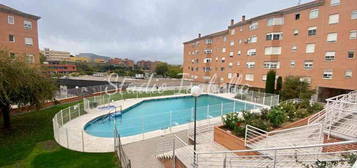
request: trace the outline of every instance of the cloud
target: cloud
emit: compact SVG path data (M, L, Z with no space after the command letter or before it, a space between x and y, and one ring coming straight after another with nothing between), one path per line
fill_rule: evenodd
M196 37L198 33L207 34L226 29L231 18L239 20L242 15L247 15L248 18L294 5L296 5L297 1L275 0L252 0L248 1L244 0L135 0L63 0L59 1L39 0L2 0L1 3L26 12L37 15L42 17L39 22L39 30L40 48L46 47L57 50L65 50L76 54L82 52L91 52L112 57L119 57L137 60L145 59L166 61L170 63L181 64L182 60L183 42L190 40Z

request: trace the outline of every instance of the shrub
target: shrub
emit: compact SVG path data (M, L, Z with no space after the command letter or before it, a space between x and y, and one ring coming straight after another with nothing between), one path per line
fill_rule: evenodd
M324 107L322 104L318 103L314 103L307 108L307 109L310 114L311 114L321 111Z
M283 103L279 105L282 110L283 110L286 115L288 121L292 121L295 120L296 116L297 105L294 103Z
M275 82L276 72L274 70L270 70L267 74L267 76L265 88L265 92L268 93L274 93L275 87Z
M276 127L274 128L281 126L281 124L283 124L286 120L286 114L285 116L283 109L282 111L281 107L276 107L272 108L268 114L268 116L267 116L269 120L273 127Z
M224 125L227 129L234 130L235 127L238 121L239 123L241 120L240 118L239 120L238 113L232 112L234 113L230 113L223 116L222 119Z
M296 112L296 117L299 118L304 118L308 116L309 116L310 113L304 108L300 108L302 109L298 109Z

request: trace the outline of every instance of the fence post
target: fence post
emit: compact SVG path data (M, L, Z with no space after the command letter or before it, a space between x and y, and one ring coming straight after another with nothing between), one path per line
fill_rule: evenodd
M66 128L66 138L67 144L67 148L69 148L69 143L68 132L68 128Z
M71 107L67 108L70 109L68 111L69 121L71 121Z
M176 163L175 150L175 136L173 139L173 168L176 168Z
M172 111L171 109L169 115L170 113L170 124L169 122L170 134L172 131Z
M236 112L236 102L234 100L233 112Z
M206 117L209 118L209 103L207 106L207 110L206 113L207 111Z
M245 146L247 146L247 137L248 129L248 125L246 125L245 133L245 137L244 142Z
M263 101L263 105L265 105L265 99L266 93L264 91Z
M247 103L245 101L244 108L245 112L247 108Z
M226 152L224 157L223 164L223 168L226 168L227 165L226 164L227 155Z
M270 101L270 106L272 106L273 97L275 96L270 96L271 100Z
M277 158L276 154L277 156L277 150L274 150L274 159L273 168L276 168Z
M223 116L223 103L221 103L221 116Z
M82 145L82 152L84 152L84 137L83 130L81 131Z
M61 128L63 125L63 111L61 109L60 113L61 111Z

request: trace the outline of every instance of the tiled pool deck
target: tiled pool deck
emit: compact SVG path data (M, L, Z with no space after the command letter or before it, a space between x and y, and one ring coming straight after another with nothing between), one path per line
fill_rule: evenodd
M83 115L76 118L66 123L66 124L59 128L58 133L58 137L57 142L62 146L72 150L78 151L98 153L105 152L114 152L114 138L97 137L86 133L84 130L85 125L90 121L98 117L109 113L112 110L100 110L96 108L96 109L87 110L88 114ZM187 123L163 130L158 130L149 132L142 134L120 138L123 145L128 144L156 137L167 134L176 133L185 130L189 129L191 123ZM182 94L180 95L160 96L156 97L138 98L122 100L110 103L112 105L118 107L122 106L123 111L124 110L144 100L165 98L174 97L186 96L190 96L190 94ZM197 126L199 126L207 124L207 120L211 122L218 122L222 121L220 116L215 118L199 121L197 122ZM219 96L224 98L233 99L234 95L232 94L214 94L215 96ZM261 104L255 104L257 105L262 106ZM246 102L253 104L252 102Z

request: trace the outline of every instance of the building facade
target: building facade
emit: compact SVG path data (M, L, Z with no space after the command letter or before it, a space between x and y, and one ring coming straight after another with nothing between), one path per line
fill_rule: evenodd
M353 0L316 0L311 2L249 19L245 19L244 15L239 23L234 23L233 19L226 30L197 38L184 43L184 60L183 64L184 78L200 82L211 82L223 85L230 83L237 83L241 85L246 85L259 88L265 88L266 73L271 69L275 69L278 75L284 77L291 75L300 76L302 80L309 82L313 88L320 90L357 90L357 1Z
M40 17L22 12L4 5L0 3L0 49L5 50L9 52L10 56L24 61L31 64L39 64L40 60L39 59L38 32L38 27L37 22L40 18Z
M125 59L117 58L112 58L109 60L109 64L116 65L124 67L134 67L134 61L126 58Z
M71 55L70 52L65 51L61 51L51 50L48 48L43 48L45 49L40 52L46 57L46 61L50 61L48 62L55 61L65 61L69 59Z
M68 74L74 72L78 71L77 70L76 65L66 64L42 64L42 66L48 74L56 74L63 75Z

